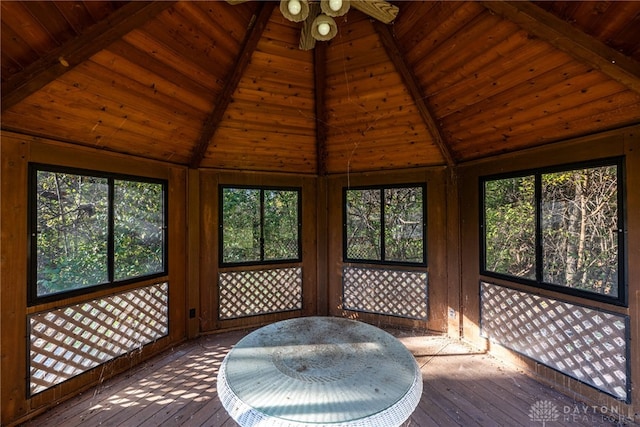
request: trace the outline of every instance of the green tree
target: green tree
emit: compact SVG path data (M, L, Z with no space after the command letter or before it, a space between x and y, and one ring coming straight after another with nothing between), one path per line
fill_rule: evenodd
M532 279L536 278L535 237L535 207L534 176L525 176L505 179L486 181L484 189L485 243L485 268L490 271L510 275Z
M45 295L108 282L107 257L108 209L108 188L107 179L45 171L38 171L36 181L36 241L37 295Z
M222 188L222 240L223 244L222 259L224 263L245 262L254 262L299 259L299 190L240 188Z
M260 260L260 190L256 189L234 188L223 188L222 206L223 242L223 262L248 262Z
M351 189L346 191L346 201L347 219L346 223L347 257L353 259L382 260L381 247L381 202L379 189Z
M537 174L523 177L489 180L484 182L484 218L485 268L490 271L618 297L618 208L618 191L617 166L613 165ZM542 259L536 261L536 213L535 186L537 178L541 187L540 203ZM542 277L535 276L537 262L542 272Z
M605 166L542 175L543 276L546 282L572 287L609 295L617 296L618 267L618 225L617 170L615 166Z
M37 170L35 176L35 221L33 225L36 242L35 262L37 295L41 296L108 283L112 277L115 281L157 273L164 271L164 184L126 180L117 180L101 177L43 170ZM113 272L109 272L109 256L113 257ZM110 239L113 239L113 255L109 254ZM110 210L110 192L113 192L113 206ZM113 235L110 237L110 224L113 220Z
M163 185L156 183L116 180L114 186L114 275L115 281L157 273L164 270L164 200Z
M264 192L264 254L265 260L274 260L298 258L298 254L299 250L298 245L299 238L298 221L298 191L269 190Z

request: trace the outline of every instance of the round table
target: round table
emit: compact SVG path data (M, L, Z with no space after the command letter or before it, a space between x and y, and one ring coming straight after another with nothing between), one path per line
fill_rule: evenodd
M245 336L226 356L220 368L217 381L218 395L224 407L233 419L242 426L298 427L303 426L397 426L403 423L417 407L422 391L422 378L420 370L411 353L395 337L369 324L343 318L321 317L304 317L278 322L261 328Z

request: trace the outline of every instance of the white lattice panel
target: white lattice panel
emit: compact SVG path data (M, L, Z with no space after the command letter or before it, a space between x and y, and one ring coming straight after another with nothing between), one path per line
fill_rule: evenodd
M38 393L114 358L139 348L168 334L168 283L162 283L111 296L28 316L28 322L30 329L30 369L29 378L31 395Z
M262 270L225 272L219 274L219 319L230 319L249 316L302 309L302 268L298 267L286 268Z
M394 316L425 320L427 319L427 272L390 270L379 268L366 268L345 266L343 270L343 308L350 310L360 311Z
M481 323L483 335L493 341L518 352L619 399L629 401L629 375L627 355L627 348L629 336L626 316L602 311L543 297L488 283L481 283Z

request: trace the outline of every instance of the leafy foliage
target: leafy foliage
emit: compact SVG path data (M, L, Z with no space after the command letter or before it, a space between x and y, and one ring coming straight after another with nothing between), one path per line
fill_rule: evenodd
M298 192L294 191L272 190L264 190L264 260L294 259L298 257Z
M618 186L616 166L602 166L486 181L484 189L485 243L485 270L510 275L617 297L618 293ZM536 260L536 215L535 185L536 179L540 182L541 194L540 207L542 260ZM536 277L536 267L539 263L543 277Z
M43 296L108 283L110 279L109 264L109 240L113 239L114 250L113 259L114 271L111 275L116 281L164 271L164 190L162 184L131 181L111 180L107 178L76 174L38 170L36 174L36 283L36 295ZM114 191L114 235L109 234L109 192Z
M222 251L223 257L223 262L251 262L260 260L260 190L256 189L232 188L223 188L222 217L223 232L222 237L223 247Z
M141 182L116 180L114 186L114 256L115 280L120 280L152 274L163 270L164 256L164 226L163 189L160 184Z
M424 258L424 196L422 187L400 187L398 188L352 189L346 190L346 247L348 259L396 262L407 262L422 263ZM384 206L380 205L384 200ZM382 240L384 236L384 247Z
M106 179L43 171L37 171L37 295L45 295L108 282L107 255L108 211L108 184Z
M543 271L545 282L559 284L613 296L617 296L618 266L617 217L617 175L615 166L576 170L542 175L542 184Z
M222 188L222 263L243 263L299 259L299 192L294 190L243 188Z
M346 191L346 226L347 258L352 259L375 260L382 260L381 237L381 210L380 189L354 189Z
M385 218L385 260L390 261L413 262L423 262L423 230L424 226L423 191L422 187L410 187L408 188L395 188L385 189Z
M484 193L485 213L485 265L487 270L499 273L531 279L535 279L535 215L534 182L533 176L528 176L489 181L485 183Z

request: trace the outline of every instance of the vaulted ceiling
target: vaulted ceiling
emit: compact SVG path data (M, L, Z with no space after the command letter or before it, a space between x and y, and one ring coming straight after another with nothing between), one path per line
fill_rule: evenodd
M32 136L196 167L317 174L327 174L438 165L450 165L640 123L640 2L627 1L545 2L393 2L400 11L393 24L385 25L352 8L346 16L337 18L338 34L331 42L318 42L313 50L298 49L301 25L284 19L275 2L252 1L234 5L225 2L1 1L2 129Z

